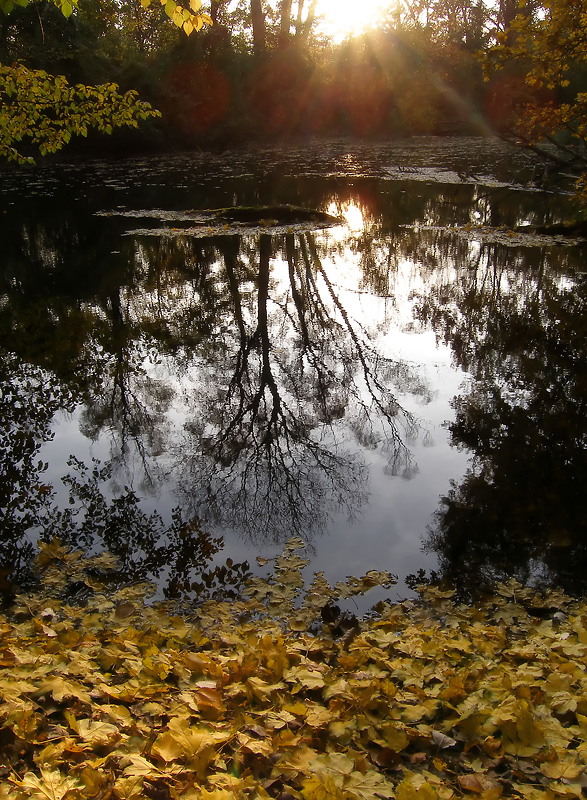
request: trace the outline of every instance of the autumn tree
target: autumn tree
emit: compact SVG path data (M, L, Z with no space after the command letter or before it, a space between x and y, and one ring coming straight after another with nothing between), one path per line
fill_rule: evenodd
M552 248L528 238L526 247L517 249L489 240L472 249L470 241L452 242L430 239L427 260L424 241L419 243L418 263L431 263L435 276L416 302L415 317L434 330L439 340L450 346L454 362L471 377L452 401L454 419L447 423L452 445L471 454L467 470L442 497L425 547L439 558L440 576L466 596L512 576L523 582L533 580L575 592L583 591L578 565L585 564L587 557L584 535L587 514L581 498L587 470L584 439L586 363L583 348L585 340L587 286L581 278L582 258L569 247ZM499 226L521 216L519 201L496 196L486 207L486 222Z
M489 74L496 71L515 72L523 78L524 91L518 95L509 131L521 144L537 153L555 167L573 173L577 179L577 196L583 208L587 202L587 0L550 0L539 4L520 3L515 18L509 13L510 24L506 31L497 31L497 44L487 53L486 64Z

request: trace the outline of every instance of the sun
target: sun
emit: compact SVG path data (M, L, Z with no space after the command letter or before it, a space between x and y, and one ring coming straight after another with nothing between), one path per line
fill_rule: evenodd
M364 30L376 26L381 18L384 0L362 0L358 3L354 0L318 0L317 7L317 17L321 17L317 29L337 43L354 33L359 33Z

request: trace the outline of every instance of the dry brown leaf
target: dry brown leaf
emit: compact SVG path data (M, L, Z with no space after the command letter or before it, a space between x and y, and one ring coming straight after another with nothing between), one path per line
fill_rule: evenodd
M78 781L70 777L64 775L58 770L41 769L41 775L38 776L30 772L26 774L22 780L15 783L19 788L28 792L30 797L36 800L62 800L69 794L74 792L80 788Z

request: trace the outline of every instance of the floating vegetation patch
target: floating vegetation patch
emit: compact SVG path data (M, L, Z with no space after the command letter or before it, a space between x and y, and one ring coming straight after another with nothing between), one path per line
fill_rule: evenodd
M219 233L224 234L240 233L243 229L250 230L265 230L269 229L273 232L295 232L320 229L345 223L341 219L322 211L289 205L280 206L234 207L188 211L177 211L157 209L147 210L115 210L98 212L98 216L113 216L140 219L154 219L164 223L172 223L172 227L160 226L153 228L140 228L127 231L127 235L142 235L171 237L182 236L201 237ZM181 225L181 223L193 223L190 225Z
M502 181L488 175L480 175L472 173L424 167L410 167L397 166L384 168L388 177L395 180L423 182L430 182L442 184L456 184L481 185L491 188L529 188L515 185L510 182Z
M314 230L319 230L322 226L312 225L307 223L303 224L278 225L272 223L260 224L253 226L234 225L227 224L164 228L139 228L126 231L123 235L130 236L150 236L164 238L176 238L181 237L202 238L219 235L229 235L242 234L244 228L250 233L269 231L274 234L299 233Z
M462 238L476 241L482 244L499 244L511 247L542 247L555 245L560 246L576 246L585 244L587 238L580 236L571 236L560 233L539 233L533 228L528 226L527 232L522 229L510 229L506 227L494 228L481 225L469 225L449 227L442 226L418 226L417 231L450 232Z
M95 216L118 217L123 217L141 219L155 219L164 222L205 222L208 218L205 214L194 211L177 211L160 209L142 210L144 209L128 210L124 210L117 209L106 211L98 211Z

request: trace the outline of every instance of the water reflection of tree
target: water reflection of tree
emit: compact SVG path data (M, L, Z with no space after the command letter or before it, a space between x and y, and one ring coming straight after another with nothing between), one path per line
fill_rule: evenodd
M129 240L123 253L112 253L112 235L90 223L70 231L65 223L53 227L31 221L21 229L20 250L15 244L7 250L1 286L0 329L7 349L0 360L0 590L8 593L33 581L32 562L36 539L58 536L64 544L92 553L104 546L121 559L116 579L122 582L156 578L163 593L201 592L220 584L237 583L245 569L239 565L209 567L221 546L220 540L203 531L196 520L185 520L177 512L168 524L157 514L145 513L135 492L127 487L111 498L108 481L124 467L131 449L140 454L144 466L165 447L165 413L173 396L168 382L148 373L148 366L168 356L181 361L177 351L200 341L211 321L194 308L194 292L209 292L208 267L210 254L192 245L192 253L160 250L156 271L151 253L135 253L135 243ZM63 510L45 476L46 464L38 458L43 445L51 440L55 416L82 405L82 429L93 438L105 429L111 433L114 461L107 467L87 468L75 461L65 482L72 503ZM178 274L182 285L188 272L193 279L184 302L178 303ZM95 272L80 266L92 262Z
M181 455L181 491L195 509L227 528L236 528L254 539L282 540L295 532L308 537L323 527L331 514L343 508L353 517L366 497L366 467L356 451L343 439L343 417L361 446L386 451L389 473L409 475L413 465L399 426L414 429L414 420L400 408L391 390L390 376L401 377L397 363L377 355L361 327L352 321L321 262L314 235L307 233L280 237L259 236L258 250L247 250L238 237L219 239L232 320L222 344L227 357L215 369L205 414L198 413L189 423ZM271 259L281 257L286 276L281 287L271 274ZM255 275L255 291L251 291L250 278Z
M29 567L33 552L32 542L27 538L27 532L33 527L38 516L45 507L48 488L42 478L47 465L39 458L40 446L52 438L51 423L56 412L63 409L71 410L74 402L71 393L50 375L20 361L3 348L0 359L0 592L4 592L13 581L25 581L29 576Z
M187 493L195 500L194 485L210 487L199 496L210 513L216 512L226 525L239 525L252 534L280 521L279 535L287 535L287 527L307 534L340 506L354 513L366 493L364 467L357 454L360 449L379 450L387 459L386 472L410 477L414 468L404 441L414 432L413 420L402 412L389 387L421 394L426 391L405 365L377 355L363 329L346 313L340 291L321 264L332 252L332 245L306 234L256 242L220 236L207 239L142 237L113 239L104 217L51 227L29 219L20 245L12 248L14 268L4 287L10 301L0 311L0 322L9 338L24 328L34 336L14 344L22 356L69 382L83 407L82 430L93 440L106 430L111 436L113 458L123 470L137 452L144 472L154 477L172 436L166 420L176 401L181 380L191 393L190 380L201 366L211 377L204 414L197 413L189 428L189 445L182 455L207 466L194 467ZM287 265L286 288L275 286L270 262L273 255ZM354 443L344 442L343 425L349 426ZM353 192L347 187L339 193L341 203ZM107 219L118 238L120 223ZM31 339L44 346L27 352ZM201 410L203 404L193 395L189 402ZM85 261L95 266L91 273L82 267Z
M86 556L104 549L118 557L117 571L106 576L96 573L88 584L72 575L65 589L71 596L98 588L103 579L110 586L155 579L164 596L208 595L218 587L226 598L247 574L248 565L231 562L213 567L210 563L222 547L222 540L204 531L196 518L187 519L176 509L167 524L157 513L146 513L141 507L139 497L129 488L111 497L107 485L112 475L112 465L94 464L89 468L77 459L70 459L68 475L63 479L69 498L69 504L59 504L53 485L47 483L46 472L48 464L40 458L42 446L51 440L53 418L60 412L73 410L76 401L70 390L51 373L23 362L3 349L0 368L0 595L7 598L20 588L24 590L36 581L34 561L37 540L51 542L56 536L62 545L82 551Z
M436 269L440 266L452 267L466 263L471 270L481 249L472 251L466 232L482 226L494 229L511 230L524 225L548 225L565 219L565 200L559 196L513 192L507 187L492 188L472 183L454 184L428 184L407 182L365 181L352 188L354 193L337 195L338 213L342 213L346 203L356 204L369 223L345 240L344 246L356 254L362 273L362 287L382 297L389 293L398 270L407 262L425 268ZM486 246L483 250L493 249L495 258L507 261L512 252L500 246ZM461 230L462 236L458 238L447 234L452 227ZM527 250L524 254L524 263L533 256Z
M450 426L453 444L473 451L473 462L463 480L444 497L427 545L440 556L442 576L466 592L508 576L560 585L570 591L584 591L587 566L587 514L583 495L587 477L587 399L586 338L587 284L582 276L572 272L573 253L534 248L512 259L512 250L495 245L484 248L475 267L458 269L453 280L439 282L420 300L419 315L452 347L457 363L474 375L469 390L454 400L456 419ZM566 263L566 270L556 269L556 261Z
M173 388L167 378L156 375L156 365L170 357L176 366L211 329L216 299L208 268L214 253L194 241L185 241L182 246L166 247L166 243L117 239L118 225L84 217L83 222L60 220L50 227L42 220L29 220L11 237L0 287L8 300L0 309L0 331L22 357L66 382L84 409L81 419L82 431L93 440L105 431L110 435L112 459L123 473L137 454L143 474L151 478L153 458L164 450L169 430L165 417L173 399ZM111 251L115 242L121 251Z

